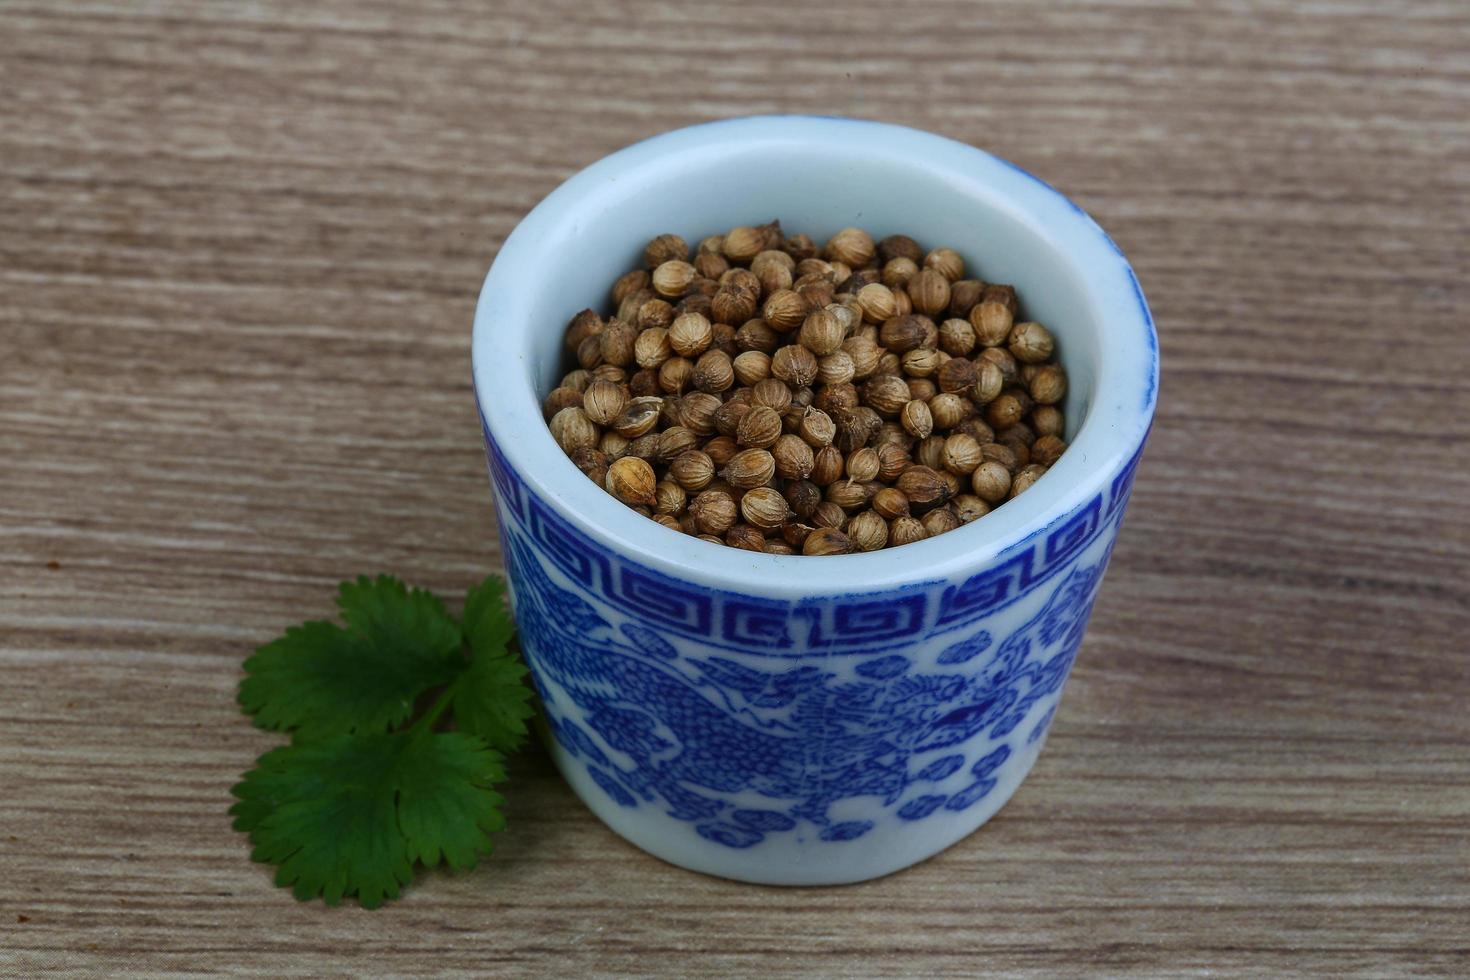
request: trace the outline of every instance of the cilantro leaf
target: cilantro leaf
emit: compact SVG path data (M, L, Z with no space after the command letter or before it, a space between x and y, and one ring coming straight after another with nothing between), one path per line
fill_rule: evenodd
M506 598L507 587L505 581L498 576L492 575L486 577L480 584L470 589L466 596L463 618L463 630L465 639L472 649L504 648L514 633L514 623L509 613Z
M468 593L465 604L464 634L471 651L469 668L456 684L452 708L458 729L483 737L492 747L505 751L516 749L527 734L526 722L532 717L531 690L524 680L528 671L508 648L515 626L505 602L505 583L493 575Z
M489 834L505 826L498 808L504 799L490 787L504 778L501 756L472 736L459 733L432 733L425 731L395 734L340 735L319 741L293 744L265 754L232 790L239 800L231 809L237 829L248 832L254 848L251 859L278 864L277 885L290 886L301 901L320 895L331 906L354 894L365 908L375 908L410 881L414 860L433 866L443 858L454 868L472 867L479 854L491 850Z
M352 582L341 582L337 603L349 627L389 652L400 655L419 656L427 660L442 658L459 649L461 631L438 597L425 590L408 588L403 582L390 576L381 575L373 579L362 576Z
M316 620L287 630L283 636L260 648L244 665L247 676L240 686L239 702L263 729L294 729L301 738L356 732L382 732L409 719L416 698L433 687L450 681L462 667L460 630L436 597L385 576L342 583L338 602L349 629Z
M292 730L292 744L263 755L234 788L234 826L250 835L253 859L277 865L276 881L304 901L320 895L331 906L352 894L369 909L399 895L417 863L467 869L492 848L491 834L504 828L503 799L493 787L505 778L501 751L513 749L525 737L532 693L511 643L514 633L503 580L492 576L470 591L461 628L436 596L384 576L342 583L337 601L346 626L315 620L290 629L247 659L238 699L261 727ZM433 703L408 726L421 694L446 684ZM435 733L435 726L452 707L459 730Z
M499 809L505 799L489 787L506 779L502 756L474 736L462 733L439 733L418 739L422 747L400 758L398 823L407 843L410 856L427 866L437 865L442 857L452 869L474 868L479 854L491 852L492 844L488 834L504 829L505 820Z

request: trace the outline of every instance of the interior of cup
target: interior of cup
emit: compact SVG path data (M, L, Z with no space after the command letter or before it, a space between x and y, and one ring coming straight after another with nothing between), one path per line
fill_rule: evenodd
M660 233L680 234L694 249L700 239L735 227L779 219L786 234L806 233L819 244L844 227L859 226L878 239L891 234L908 234L925 248L952 247L966 260L966 278L1014 285L1021 304L1018 320L1038 320L1052 332L1070 385L1063 406L1069 440L1077 433L1091 403L1099 358L1101 312L1091 305L1059 242L1046 239L1002 200L978 200L958 194L942 174L916 168L915 162L875 157L839 159L824 145L783 144L738 146L682 164L670 178L636 180L599 200L598 213L541 250L544 276L529 284L533 320L546 326L527 337L531 384L542 399L573 366L562 344L566 324L574 313L589 306L605 316L613 311L609 287L620 275L640 266L643 244Z
M1069 383L1063 406L1070 449L1032 489L969 526L893 551L822 559L825 567L844 562L854 574L893 578L896 553L934 569L976 559L976 553L1005 547L1094 492L1108 469L1140 445L1152 412L1155 364L1152 325L1126 261L1092 220L1049 186L994 157L930 134L876 123L796 117L769 117L710 124L666 134L616 153L573 177L538 206L509 238L486 281L476 320L476 387L493 432L516 434L506 453L520 472L561 502L589 533L640 549L687 574L721 562L720 575L738 560L755 587L800 583L800 559L735 552L658 526L623 506L580 475L550 438L539 405L571 365L563 344L566 322L582 308L611 312L610 285L640 262L643 245L656 234L675 232L691 244L730 228L779 219L786 233L806 233L819 243L846 226L862 227L876 238L902 232L926 247L953 247L966 261L966 277L1015 286L1024 318L1040 321L1054 334Z

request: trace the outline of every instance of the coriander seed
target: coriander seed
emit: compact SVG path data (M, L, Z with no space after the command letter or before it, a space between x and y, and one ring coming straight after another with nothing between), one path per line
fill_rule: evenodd
M779 491L771 487L762 486L750 489L742 497L740 503L741 514L749 524L766 531L779 530L791 514L786 500Z
M970 523L988 514L991 508L984 500L974 494L959 494L950 504L961 525Z
M810 476L815 464L815 455L811 447L800 436L793 434L783 434L776 441L771 451L775 464L776 474L783 479L792 480L803 480Z
M889 530L889 541L891 545L900 545L912 543L923 540L929 536L920 520L910 516L901 516L891 522Z
M880 275L880 281L891 289L902 287L918 272L919 267L914 260L901 256L887 261L882 268ZM897 311L895 302L895 316Z
M758 529L748 524L738 524L730 529L725 536L724 543L732 547L749 551L764 552L766 540L764 534Z
M1049 331L1039 323L1029 321L1015 324L1008 335L1008 348L1018 360L1028 364L1039 364L1048 360L1052 355L1054 348L1054 341Z
M960 255L952 249L944 247L937 247L923 257L923 266L927 269L932 270L943 276L947 284L961 279L964 274L964 262Z
M569 452L575 449L595 447L600 436L599 430L581 407L569 407L558 411L549 424L554 439L563 450Z
M962 525L960 519L946 506L930 511L921 518L921 522L927 535L933 537L957 528Z
M679 455L670 465L670 476L687 491L696 492L705 488L715 478L715 465L706 453L696 450L690 450Z
M1025 467L1018 473L1012 481L1010 495L1013 498L1033 486L1038 479L1046 473L1048 466L1033 464Z
M636 512L701 540L772 554L832 554L902 545L973 523L1034 483L1066 451L1060 402L1068 384L1049 329L1021 317L1015 289L966 275L963 257L942 245L925 252L915 240L898 234L876 243L863 229L844 228L819 251L807 235L785 235L776 220L701 239L693 252L684 236L662 233L644 244L641 265L614 282L607 316L594 309L579 310L566 324L563 343L572 367L542 403L549 430L577 468Z
M792 385L803 386L810 384L815 378L818 367L815 355L805 347L796 345L788 345L777 350L772 359L772 372L773 376Z
M876 551L886 546L888 542L888 522L872 510L866 510L852 517L848 522L846 533L855 548L865 552Z
M689 509L700 532L705 534L722 535L735 525L737 517L737 507L735 501L729 494L715 490L708 490L701 493L691 502Z
M761 311L761 315L766 324L773 330L785 333L800 327L809 314L809 307L805 298L794 290L787 288L776 291L767 297Z
M656 479L652 467L644 460L631 456L625 456L610 464L604 484L608 491L622 502L629 504L652 504L656 502Z
M855 481L864 482L876 479L879 471L879 455L877 450L870 447L864 447L857 450L847 457L845 467L848 478Z
M667 339L673 351L683 357L690 358L697 357L707 350L713 339L712 325L709 319L699 313L685 313L675 318L668 329Z
M775 476L775 463L771 453L764 449L745 449L737 453L726 466L723 472L724 478L732 485L741 489L749 489L767 484Z
M588 418L597 425L604 426L611 424L621 413L629 400L622 386L606 381L599 380L591 383L582 398L582 407Z
M573 388L563 386L555 389L548 396L544 405L543 410L548 420L563 408L574 407L582 407L583 393Z
M780 415L770 407L758 405L745 412L740 420L735 433L737 444L744 447L768 448L776 443L782 434L782 420Z
M929 317L937 316L947 308L950 300L950 289L949 280L932 268L923 268L908 281L905 288L915 310Z
M1040 435L1051 435L1061 437L1064 427L1064 418L1062 412L1052 404L1043 402L1033 409L1032 418L1032 424L1035 431Z
M830 527L818 527L805 537L802 547L802 554L810 556L824 556L848 554L854 549L849 537L840 530Z
M914 437L922 439L929 436L933 430L934 421L929 407L924 401L913 399L906 403L900 413L899 421L905 431Z
M915 464L909 467L899 476L896 485L909 501L912 506L927 507L943 503L949 495L948 485L938 472L927 466Z
M1034 402L1042 406L1052 405L1060 401L1064 397L1066 390L1066 376L1060 366L1053 364L1044 364L1029 379L1027 389Z
M1005 499L1010 491L1012 479L1010 470L1000 462L991 460L982 462L971 474L971 485L975 495L989 504L995 504Z

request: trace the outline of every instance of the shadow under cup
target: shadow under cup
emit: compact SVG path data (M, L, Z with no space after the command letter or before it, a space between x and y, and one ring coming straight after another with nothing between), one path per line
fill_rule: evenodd
M773 884L832 884L873 878L918 862L974 831L1014 793L1040 751L1081 639L1122 516L1153 410L1157 365L1152 323L1127 263L1087 215L1040 181L970 147L911 130L856 121L777 117L733 121L677 131L616 153L572 178L529 215L503 247L481 293L474 340L476 388L521 642L541 697L554 760L574 790L603 821L634 844L679 866L736 879ZM561 340L567 319L583 306L606 310L608 285L638 262L643 242L669 230L690 240L772 218L819 241L847 225L956 248L977 278L1016 285L1026 317L1048 324L1069 375L1067 453L1031 490L976 523L924 542L865 555L819 558L759 555L700 542L638 516L588 481L550 440L539 403L567 368Z

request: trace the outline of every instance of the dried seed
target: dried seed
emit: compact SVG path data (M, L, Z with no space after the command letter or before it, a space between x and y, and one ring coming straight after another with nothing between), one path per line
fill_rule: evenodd
M772 372L773 376L792 385L801 386L809 385L815 378L818 367L815 356L805 347L797 345L788 345L777 350L772 359Z
M981 498L972 494L962 494L954 498L950 505L961 524L969 524L990 512L990 506Z
M971 473L971 485L975 495L989 504L994 504L1005 499L1010 490L1012 480L1010 470L999 461L987 461L982 463Z
M573 388L563 386L554 389L546 398L543 409L545 416L548 420L561 410L570 407L582 407L583 399L583 393Z
M609 466L604 484L609 493L624 503L650 505L656 502L656 478L652 467L644 460L631 456L623 456Z
M988 404L986 411L986 421L997 430L1009 427L1021 421L1030 410L1031 404L1029 396L1017 388L1003 392Z
M619 305L630 295L646 289L650 283L651 277L649 271L642 269L636 269L625 274L614 283L611 294L614 305Z
M815 456L811 447L801 437L791 434L784 434L777 439L771 451L775 464L776 474L784 479L803 480L810 475L815 463Z
M923 268L910 279L904 288L913 304L914 309L930 317L937 316L946 310L950 300L950 289L949 280L939 272L932 268Z
M791 512L786 500L779 491L770 487L757 487L749 490L742 497L740 503L741 514L749 524L761 529L769 531L779 529L785 522Z
M742 489L749 489L769 483L775 474L775 463L771 453L764 449L747 449L739 452L729 461L723 472L724 478L735 487Z
M818 370L815 382L828 389L832 387L849 383L855 375L855 366L849 354L840 350L820 358L818 362Z
M657 513L672 515L677 515L685 509L687 502L687 495L685 489L674 480L662 480L655 487L655 509Z
M888 544L888 523L883 517L871 510L866 510L852 517L848 523L846 533L854 546L859 550L867 552L881 549Z
M1034 430L1040 435L1062 436L1064 429L1064 417L1061 411L1053 405L1042 403L1033 410L1031 418Z
M669 475L682 487L687 491L699 491L708 486L715 476L715 464L706 453L696 450L690 450L681 454L670 464Z
M699 276L698 270L690 263L680 258L663 262L652 271L651 284L655 292L662 296L670 298L679 298L684 294Z
M692 358L699 356L708 349L713 339L712 325L709 319L699 313L685 313L675 318L668 329L667 339L673 351L683 357Z
M1049 359L1054 351L1054 340L1051 334L1042 324L1030 321L1015 324L1008 335L1008 348L1019 361L1029 364L1039 364Z
M847 457L845 470L849 479L861 482L871 481L877 478L880 466L878 450L869 447L865 447L857 450Z
M703 447L703 452L710 457L717 468L724 468L739 450L733 437L722 435L707 441Z
M960 520L948 506L935 509L924 515L921 522L928 536L933 537L958 528L961 524Z
M880 281L891 289L901 288L919 271L919 267L915 261L909 258L900 256L887 261L881 269ZM897 311L895 301L895 316Z
M1027 386L1032 399L1040 405L1052 405L1060 401L1065 395L1067 382L1063 369L1057 364L1046 364L1039 367L1029 380Z
M740 420L735 433L736 440L739 445L746 447L768 448L776 443L782 434L782 418L773 408L762 405L758 405L746 411Z
M701 437L683 426L673 426L658 433L658 448L657 457L661 462L670 463L689 451L697 449Z
M909 516L903 516L895 519L890 523L889 538L890 545L896 546L913 543L924 540L928 535L923 525L919 520Z
M737 382L742 385L753 386L770 377L771 358L765 352L750 350L739 353L732 361L732 368Z
M748 524L738 524L730 529L725 536L724 543L732 547L748 551L761 552L765 551L766 540L764 535L759 529Z
M733 385L735 380L731 359L721 350L710 350L702 354L696 362L691 377L691 383L701 391L715 393L725 391Z
M951 317L961 319L969 327L968 318L971 311L981 300L986 285L982 281L971 279L962 279L951 284L950 304L946 312ZM973 338L973 328L969 328Z
M1055 464L1066 448L1066 443L1057 436L1048 434L1039 436L1031 447L1030 456L1033 463L1049 467Z
M811 517L815 509L821 502L821 490L817 485L806 479L793 479L786 486L782 494L798 520L805 520Z
M569 407L561 410L550 420L549 427L553 438L563 450L569 452L576 449L596 447L600 436L600 431L581 407Z
M682 398L679 405L679 415L682 425L700 435L712 435L716 430L714 416L722 404L721 400L715 395L704 392L696 392Z
M841 262L853 268L861 268L873 260L876 254L876 246L871 236L861 229L850 227L837 232L827 243L823 254L830 261Z
M955 393L941 392L929 400L928 404L935 427L941 430L948 430L960 424L974 411L967 399Z
M658 371L658 384L661 389L670 394L676 394L682 392L688 385L693 372L693 363L684 357L672 357L661 365Z
M829 445L821 448L814 453L814 464L808 479L820 486L826 486L840 478L844 467L844 459L842 453L834 446Z
M1033 486L1037 480L1047 472L1048 467L1037 464L1025 466L1012 480L1010 495L1013 498Z
M733 498L727 493L717 490L706 490L698 495L689 505L689 512L694 518L697 527L702 534L723 535L735 524L738 516L737 506Z
M933 418L929 406L922 401L914 399L906 403L900 413L899 421L905 431L911 435L921 439L929 436L933 429Z
M872 499L873 509L880 515L888 520L908 515L910 511L908 498L895 487L886 487L877 492Z
M811 521L814 526L841 529L845 527L848 519L847 512L834 502L828 500L824 500L817 505L812 514Z
M983 461L980 445L975 439L965 433L954 433L946 438L943 453L943 464L945 469L957 475L967 475L973 472Z
M582 399L582 406L588 418L597 425L604 426L611 424L621 413L628 403L628 397L622 386L611 382L598 380L590 384Z
M935 469L922 465L916 464L910 466L899 476L896 486L908 499L911 505L923 508L943 503L950 496L947 483Z
M809 305L802 295L787 288L775 291L768 296L762 308L761 317L773 330L785 333L802 326L810 311Z

